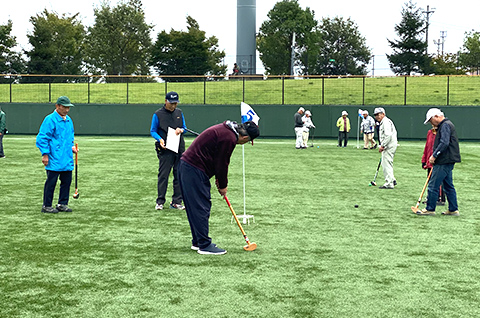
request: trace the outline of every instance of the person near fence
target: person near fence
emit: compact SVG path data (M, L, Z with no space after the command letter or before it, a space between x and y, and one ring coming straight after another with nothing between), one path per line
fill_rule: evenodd
M309 137L309 133L311 128L315 129L315 125L313 123L312 118L311 120L312 115L310 111L306 109L305 114L302 118L303 123L303 127L304 129L302 135L302 146L307 149L307 145Z
M68 207L70 188L72 180L72 172L74 168L73 155L77 150L74 144L74 127L72 119L67 115L73 105L68 97L62 96L57 99L54 112L45 117L40 127L39 132L36 137L36 146L40 150L42 157L42 162L45 167L47 178L44 185L43 204L41 212L46 213L72 212L72 209ZM60 187L58 203L55 208L52 205L55 188L59 178L60 180Z
M200 254L207 254L220 255L225 254L226 250L219 248L209 236L209 220L212 203L210 178L215 177L215 182L220 196L225 196L227 192L228 180L228 170L231 156L236 146L252 141L260 135L258 126L252 121L248 121L242 124L230 121L225 122L209 127L196 138L180 159L179 170L179 178L186 209L187 216L192 236L192 244L191 249Z
M6 115L4 111L3 111L0 106L0 159L5 157L3 145L3 138L7 131L6 124Z
M429 159L433 153L433 147L436 134L437 127L436 127L432 125L432 128L427 132L426 141L423 154L421 160L423 169L427 170L427 176L430 175L430 172L433 166L432 165L429 161ZM439 192L439 197L437 203L437 205L445 205L445 194L443 190L442 189L442 185L440 185ZM421 203L425 204L427 202L425 201Z
M338 147L342 147L342 140L343 142L343 147L347 147L348 139L348 134L351 128L350 124L350 120L349 120L347 111L342 111L342 116L338 118L336 125L337 126L339 130L338 139Z
M179 102L179 94L173 91L166 94L164 106L156 111L153 115L151 124L150 133L155 140L155 147L159 164L157 186L156 210L163 210L165 202L169 176L173 168L173 191L172 200L169 208L181 210L186 209L182 204L182 195L178 179L177 170L179 161L181 156L185 150L185 144L183 136L184 131L187 129L182 111L177 106ZM166 148L166 142L169 128L174 129L171 131L180 137L178 152Z
M374 109L374 114L376 121L380 122L379 131L379 144L380 142L379 151L381 154L381 163L385 181L384 185L379 187L379 189L393 189L397 182L394 176L393 162L397 147L398 144L397 139L397 132L394 124L392 120L387 117L384 108L380 107Z
M240 74L240 70L237 64L238 63L234 63L233 71L231 75L235 76Z
M374 139L375 125L375 121L369 114L367 110L363 110L362 113L362 121L361 125L360 132L363 133L364 143L364 148L362 149L375 149L377 148L377 144ZM370 142L370 146L369 148L369 144Z
M419 215L435 215L435 211L439 194L439 188L441 184L448 200L448 210L442 213L442 215L459 216L457 197L456 190L453 184L453 171L455 163L461 162L461 158L458 138L454 124L449 119L445 117L443 112L437 108L432 108L427 111L424 125L429 123L437 127L437 133L434 141L432 154L428 161L433 165L432 172L428 185L427 203L425 208L416 212Z
M304 123L302 119L302 115L304 114L305 110L303 107L300 107L296 113L294 115L294 121L295 125L294 128L296 136L296 143L295 145L296 149L304 149L307 148L303 146L303 136L304 126L303 128Z

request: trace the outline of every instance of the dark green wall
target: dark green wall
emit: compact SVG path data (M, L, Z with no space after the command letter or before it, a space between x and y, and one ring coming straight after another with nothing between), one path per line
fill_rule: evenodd
M117 104L113 105L77 104L69 113L74 122L76 135L149 135L150 124L153 113L163 105L137 105ZM45 116L54 110L54 104L33 104L20 103L16 104L0 104L7 116L7 126L11 134L36 134ZM261 136L268 137L294 137L293 116L299 106L279 105L251 105L261 118L260 123ZM188 128L200 132L210 126L228 119L240 121L240 105L185 105L179 104L183 111ZM311 110L313 115L312 119L316 127L315 138L328 138L337 137L336 120L340 117L342 110L347 110L352 125L351 138L356 137L358 109L361 108L373 113L374 106L363 107L359 106L328 106L315 105L302 107ZM429 126L423 125L426 111L432 106L384 106L387 116L394 121L400 139L424 139ZM480 140L480 134L476 131L480 121L480 107L474 106L443 106L439 108L456 124L459 138L465 140Z

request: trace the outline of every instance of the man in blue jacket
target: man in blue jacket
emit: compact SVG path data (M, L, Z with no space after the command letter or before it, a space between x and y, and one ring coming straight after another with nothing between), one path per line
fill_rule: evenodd
M74 106L66 96L62 96L58 98L55 106L56 108L54 112L46 116L39 130L36 140L36 145L39 149L42 155L42 162L45 167L47 175L47 179L44 186L43 204L41 212L46 213L73 212L68 206L70 186L72 179L72 172L74 167L73 158L73 153L77 151L74 145L74 127L71 118L67 115L71 107ZM58 178L60 178L60 186L59 199L56 208L52 207L53 198L56 185Z
M179 102L179 95L175 92L170 92L166 94L164 106L156 111L153 115L151 124L150 133L155 140L155 145L159 164L157 186L156 210L162 210L166 201L166 195L169 176L173 168L173 191L172 200L169 208L181 210L186 209L182 204L182 193L178 182L177 169L180 158L185 150L185 144L183 136L184 131L187 129L182 111L177 106ZM169 128L173 129L175 134L180 136L179 146L177 152L167 149L166 142Z

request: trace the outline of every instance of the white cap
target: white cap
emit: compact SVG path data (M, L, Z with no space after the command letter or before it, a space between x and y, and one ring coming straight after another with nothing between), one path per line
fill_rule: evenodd
M308 110L304 113L307 115L312 116L311 112Z
M441 116L445 115L443 113L440 109L436 108L432 108L428 110L426 114L426 121L425 119L424 124L427 124L429 122L432 117L437 116Z
M368 115L369 114L367 110L363 110L362 114L364 114Z
M300 111L304 112L306 110L302 107L300 107L297 112L301 112Z
M381 113L386 114L384 108L380 107L378 107L374 109L374 115Z
M347 111L342 111L342 117L344 115L348 115Z

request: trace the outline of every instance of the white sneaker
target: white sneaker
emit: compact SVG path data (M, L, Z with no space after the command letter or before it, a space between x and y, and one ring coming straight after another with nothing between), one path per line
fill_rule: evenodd
M156 204L155 209L158 210L162 210L163 208L163 204Z
M197 246L192 245L191 248L192 250L197 251L199 250L199 247Z

